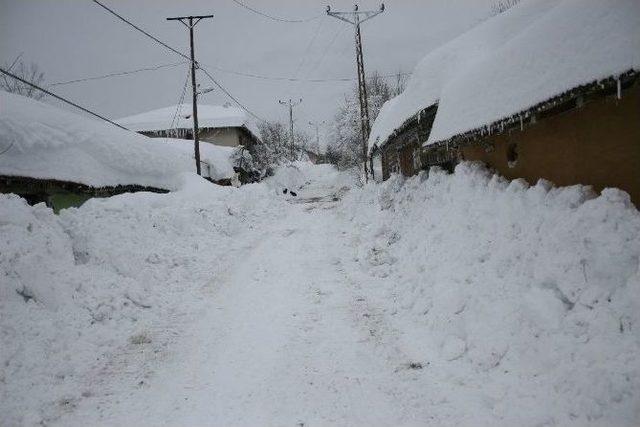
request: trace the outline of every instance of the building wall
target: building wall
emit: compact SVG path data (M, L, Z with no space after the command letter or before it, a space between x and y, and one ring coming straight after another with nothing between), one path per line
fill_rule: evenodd
M222 146L233 147L240 145L240 131L236 128L222 128L218 129L209 129L202 132L199 132L201 141L210 142L216 145Z
M253 146L257 140L245 128L231 127L226 128L201 128L199 133L200 137L200 141L209 142L219 146L235 147L242 145L248 148ZM192 139L194 133L189 129L181 129L177 130L143 131L139 133L149 137L154 137Z
M464 160L478 160L484 162L508 179L523 178L532 184L542 177L560 186L579 184L589 184L599 191L606 187L617 187L629 193L635 205L640 207L640 83L636 84L622 93L622 99L618 100L615 94L590 101L578 108L539 120L522 131L515 130L487 138L460 149Z
M401 173L405 176L412 176L418 173L421 169L420 162L420 151L418 143L406 143L403 145L391 142L384 147L382 153L382 177L385 181L393 173Z

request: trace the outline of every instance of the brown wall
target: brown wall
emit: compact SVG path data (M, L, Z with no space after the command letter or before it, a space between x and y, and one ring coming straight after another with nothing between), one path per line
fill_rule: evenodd
M464 160L480 160L492 167L500 174L509 179L522 178L533 184L542 177L560 186L579 184L589 184L599 191L606 187L617 187L629 193L635 205L640 207L640 83L636 84L623 92L621 101L614 94L588 102L581 107L539 120L534 124L528 125L523 131L517 130L487 138L478 143L461 148ZM510 166L508 162L509 152L517 154L517 161Z

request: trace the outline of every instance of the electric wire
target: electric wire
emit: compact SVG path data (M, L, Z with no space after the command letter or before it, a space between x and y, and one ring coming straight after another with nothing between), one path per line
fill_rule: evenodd
M253 117L261 122L265 123L268 121L257 115L245 106L235 97L223 86L204 68L199 68L218 88L237 104L248 113Z
M191 58L180 52L147 32L103 4L97 0L91 0L96 4L100 6L107 11L132 27L166 48L186 59L191 63ZM203 71L212 82L232 100L253 117L263 122L267 122L255 114L245 106L225 88L205 69L199 66L198 62L194 61L197 68Z
M208 68L212 68L225 73L256 79L264 80L277 81L299 82L316 83L347 82L357 80L357 78L349 77L325 78L312 79L288 77L270 76L263 75L232 70L209 64L201 64ZM386 74L379 76L383 78L390 78L395 77L399 74L403 76L410 76L412 73L403 72L401 73Z
M57 82L49 85L49 87L61 86L66 85L89 81L99 80L114 77L129 75L141 72L148 71L152 71L159 70L165 68L175 67L186 63L188 62L183 61L176 63L164 64L156 66L141 68L133 70L118 72L111 73L103 75L76 79L67 81Z
M333 37L325 48L320 58L316 63L312 70L318 70L328 52L335 42L340 34L341 34L346 27L343 27L339 29L341 30L336 31Z
M36 89L50 96L70 105L83 111L102 120L120 128L128 131L130 130L90 110L64 98L34 84L15 75L1 68L0 67L0 71L4 74Z
M161 45L177 54L191 62L191 58L152 35L135 24L125 18L99 1L97 0L92 0L93 2L101 7L127 24L129 25Z
M181 112L183 102L186 95L186 91L188 84L190 70L187 70L187 75L184 83L182 89L176 108L176 110L173 116L171 124L169 129L177 133L177 128L179 121L179 116Z
M295 79L303 66L306 62L307 55L313 44L317 38L318 35L324 21L325 20L320 20L317 25L315 29L314 33L310 41L306 47L303 53L296 69L293 75Z
M313 21L325 15L321 14L310 18L304 19L290 19L278 17L271 15L256 9L246 4L239 0L232 0L235 4L252 12L261 16L278 22L291 23L303 23Z

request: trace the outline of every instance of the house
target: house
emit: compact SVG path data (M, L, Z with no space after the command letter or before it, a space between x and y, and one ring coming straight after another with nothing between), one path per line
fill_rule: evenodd
M608 187L617 187L629 193L633 202L640 206L640 26L640 2L633 0L589 1L559 0L525 0L503 13L488 20L426 56L417 67L404 93L385 104L373 126L369 146L372 163L379 163L384 178L395 172L410 175L435 165L450 169L461 160L483 161L508 179L523 178L531 183L544 178L558 185L587 184L598 190Z
M199 141L208 142L218 146L235 147L242 146L250 150L256 144L260 143L259 132L256 126L245 111L227 104L221 105L198 105ZM135 115L117 120L118 123L127 128L152 138L160 137L165 138L193 139L193 117L191 104L179 104L179 105L158 109Z
M163 193L179 188L181 184L180 174L194 170L192 155L186 155L173 144L164 144L157 140L99 121L81 116L29 98L0 91L0 193L14 193L24 198L31 204L43 202L57 211L70 206L78 206L92 197L106 197L128 192L146 191ZM220 159L221 166L215 169L217 174L232 168ZM211 153L205 151L205 159L212 157Z

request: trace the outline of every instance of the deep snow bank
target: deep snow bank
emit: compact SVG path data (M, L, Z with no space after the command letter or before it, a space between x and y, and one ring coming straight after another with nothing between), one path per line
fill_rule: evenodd
M412 358L424 366L424 375L430 376L428 395L434 408L428 411L440 425L636 425L640 415L640 249L640 214L630 203L627 194L609 188L597 197L586 187L551 188L545 181L531 187L518 180L510 182L491 174L479 165L462 163L452 176L438 171L405 180L397 176L381 185L367 185L363 191L350 192L340 211L357 229L355 258L368 290L402 336L401 342Z
M240 256L233 250L235 241L253 238L255 224L276 217L284 202L279 202L265 184L248 185L239 190L211 185L194 175L184 175L181 190L168 194L136 193L89 201L79 208L65 209L58 216L42 204L31 207L16 195L0 195L0 424L4 426L49 424L85 399L101 399L113 392L110 387L111 380L124 379L129 388L142 387L167 353L167 349L189 316L196 316L211 303L200 296L216 285L232 257Z

